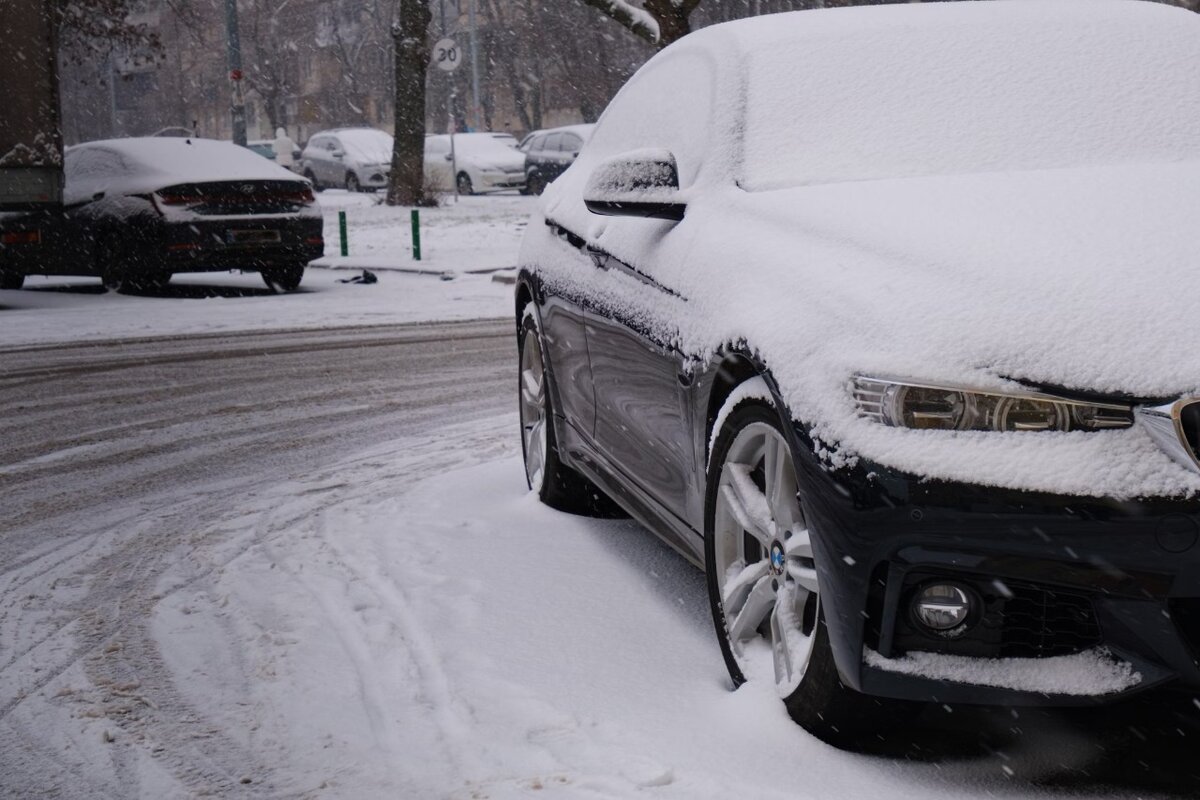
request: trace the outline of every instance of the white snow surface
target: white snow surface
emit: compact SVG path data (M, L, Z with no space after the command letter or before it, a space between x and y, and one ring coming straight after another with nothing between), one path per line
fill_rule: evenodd
M195 138L167 137L133 137L89 142L66 149L66 183L63 197L68 205L88 200L101 191L110 195L146 193L177 184L245 180L269 180L303 182L303 178L247 149L228 142Z
M180 736L225 737L270 769L266 775L248 773L248 796L335 798L676 798L683 800L879 797L920 800L974 796L1025 798L1043 793L1011 778L987 760L921 764L840 753L809 736L788 718L771 685L754 681L732 694L713 637L702 574L632 522L591 520L551 511L524 489L515 413L390 442L265 489L198 534L187 556L165 574L148 624L172 685L194 714L160 728L112 723L124 705L140 703L140 685L96 686L79 665L53 678L17 709L21 724L60 738L59 746L94 785L122 786L131 796L197 797L206 787L162 769L155 747L188 754ZM69 592L55 551L21 569L23 592ZM101 559L120 543L106 540L87 545L80 559ZM145 755L117 773L110 747Z
M1168 458L1141 428L1099 433L963 433L891 429L858 417L848 386L853 375L867 373L997 391L1012 390L1022 381L1135 397L1167 398L1200 392L1200 351L1192 345L1192 312L1200 303L1200 285L1192 278L1200 245L1200 90L1178 88L1200 45L1200 20L1188 12L1143 2L1006 2L911 5L797 12L715 26L687 37L649 62L619 94L576 163L548 189L522 249L521 265L540 273L551 287L569 286L701 359L732 342L747 341L767 363L794 417L813 426L835 461L858 456L921 476L1072 495L1126 498L1191 495L1200 490L1200 476ZM1114 103L1134 93L1142 124L1163 128L1153 136L1129 139L1131 128L1117 121L1120 142L1084 150L1086 164L1056 161L1061 141L1039 132L1042 110L1035 102L1005 130L1030 148L1009 156L983 142L970 158L927 164L899 145L894 162L877 164L881 180L850 180L751 193L736 184L743 175L784 173L782 147L753 165L741 104L747 79L775 97L777 118L806 119L815 97L846 110L875 97L845 90L868 81L891 62L874 62L870 52L892 58L918 27L927 46L940 35L957 55L972 41L991 53L1001 40L1013 65L1035 56L1045 71L1010 89L1016 99L998 98L998 89L962 95L979 63L965 56L946 65L955 78L931 77L908 98L907 124L923 123L925 138L966 146L944 127L947 101L967 118L999 105L1016 114L1026 93L1059 97L1056 80L1073 90L1084 58L1109 82ZM687 215L682 223L591 216L581 202L589 176L602 162L623 152L666 146L676 156ZM861 69L832 84L784 73L768 80L746 66L759 35L796 54L830 41L864 54ZM560 224L681 296L664 294L617 270L600 271L543 224L543 217ZM1068 108L1085 131L1104 126L1115 112L1093 92ZM822 145L850 164L868 133L849 132ZM1020 38L1035 23L1062 36L1061 66L1045 37ZM823 181L838 178L833 159L822 156ZM1103 54L1094 45L1126 40L1130 47ZM1128 82L1117 82L1113 58L1126 68ZM881 144L871 157L880 160L890 151ZM892 136L886 118L877 127Z
M1143 677L1129 663L1115 658L1103 647L1071 655L1042 658L979 658L923 652L912 652L891 660L868 648L864 648L864 664L883 670L937 680L1051 695L1100 696L1126 690L1140 683Z

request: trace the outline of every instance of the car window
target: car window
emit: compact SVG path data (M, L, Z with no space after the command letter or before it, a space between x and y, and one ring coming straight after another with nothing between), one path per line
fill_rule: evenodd
M555 133L547 136L547 137L542 149L549 151L558 151L563 137L562 133Z
M123 174L128 171L128 167L118 153L101 148L88 147L80 149L70 149L65 153L64 168L64 176L66 180L77 181L90 180Z
M575 153L579 152L582 148L583 142L582 138L577 135L569 133L563 133L559 149L564 152Z
M548 137L547 135L539 135L530 148L530 152L539 152L544 150L546 141Z
M448 139L442 138L428 138L425 143L425 149L428 154L435 155L442 155L450 152L450 145Z
M601 159L636 150L648 148L668 149L675 156L682 186L692 185L702 164L712 127L713 94L718 84L714 64L708 54L692 51L662 54L635 75L618 94L604 114L587 147L587 152ZM709 159L715 168L720 168L719 164Z

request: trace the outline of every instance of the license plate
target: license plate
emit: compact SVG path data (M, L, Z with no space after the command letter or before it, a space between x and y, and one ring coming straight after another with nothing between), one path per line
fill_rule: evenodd
M265 230L257 229L253 230L227 230L227 243L242 245L249 244L262 244L279 243L281 239L279 230Z

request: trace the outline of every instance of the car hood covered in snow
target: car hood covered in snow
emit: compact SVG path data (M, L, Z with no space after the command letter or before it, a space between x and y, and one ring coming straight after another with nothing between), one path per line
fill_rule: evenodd
M888 428L858 416L849 385L856 373L998 390L1054 387L1133 401L1164 400L1200 393L1200 354L1192 334L1194 310L1200 308L1200 157L1172 131L1142 151L1116 143L1061 168L1024 164L963 171L966 158L928 176L911 175L906 162L885 180L831 179L779 188L761 180L745 191L735 172L680 166L688 212L681 223L590 215L580 202L584 184L604 153L605 115L589 148L544 197L544 217L644 273L639 277L595 268L587 257L543 224L532 224L520 261L554 288L564 288L680 349L685 358L705 359L730 344L746 343L768 365L793 416L811 426L823 456L834 466L859 458L930 478L1071 495L1129 498L1200 493L1200 475L1165 456L1140 425L1122 431L1050 433L953 432ZM1106 32L1124 27L1171 36L1180 59L1191 51L1198 27L1185 13L1141 3L988 3L869 10L897 19L892 35L906 36L914 19L954 22L954 36L991 36L1006 17L1083 12ZM676 51L717 51L737 37L720 31L731 24ZM840 20L876 19L857 10L795 13L818 29L828 13ZM1164 114L1188 127L1170 90ZM958 26L971 14L987 17L977 30ZM876 47L882 34L872 27L867 43ZM742 174L769 174L761 165ZM1182 23L1191 39L1174 35ZM1052 67L1054 52L1040 53Z
M887 428L857 417L848 383L858 373L997 390L1045 386L1140 400L1200 394L1200 355L1192 334L1193 309L1200 308L1199 235L1191 210L1200 207L1200 162L864 182L755 193L735 189L704 196L691 204L684 224L636 221L641 231L594 216L583 231L591 243L640 269L676 297L628 276L602 271L543 226L528 238L521 260L548 280L585 293L596 306L614 311L699 360L733 343L747 342L770 368L794 416L813 427L833 465L858 456L929 477L1067 494L1126 497L1185 494L1200 490L1200 476L1169 460L1142 430L1031 434L918 431ZM645 246L648 237L662 238L650 263ZM552 198L546 216L556 220Z

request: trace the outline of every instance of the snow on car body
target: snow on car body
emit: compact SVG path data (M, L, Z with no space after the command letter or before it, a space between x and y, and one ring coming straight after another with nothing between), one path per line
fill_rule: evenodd
M774 678L794 717L826 739L848 736L863 696L970 702L1072 702L1168 684L1198 686L1200 554L1197 550L1200 426L1181 400L1200 393L1200 351L1193 345L1191 312L1200 302L1194 255L1200 251L1200 93L1180 78L1200 54L1200 19L1147 2L1066 2L902 6L808 11L718 25L690 35L649 62L615 98L575 164L549 188L522 247L518 301L527 474L548 502L578 507L590 481L707 570L719 640L735 683L760 671ZM770 470L763 456L788 455Z

